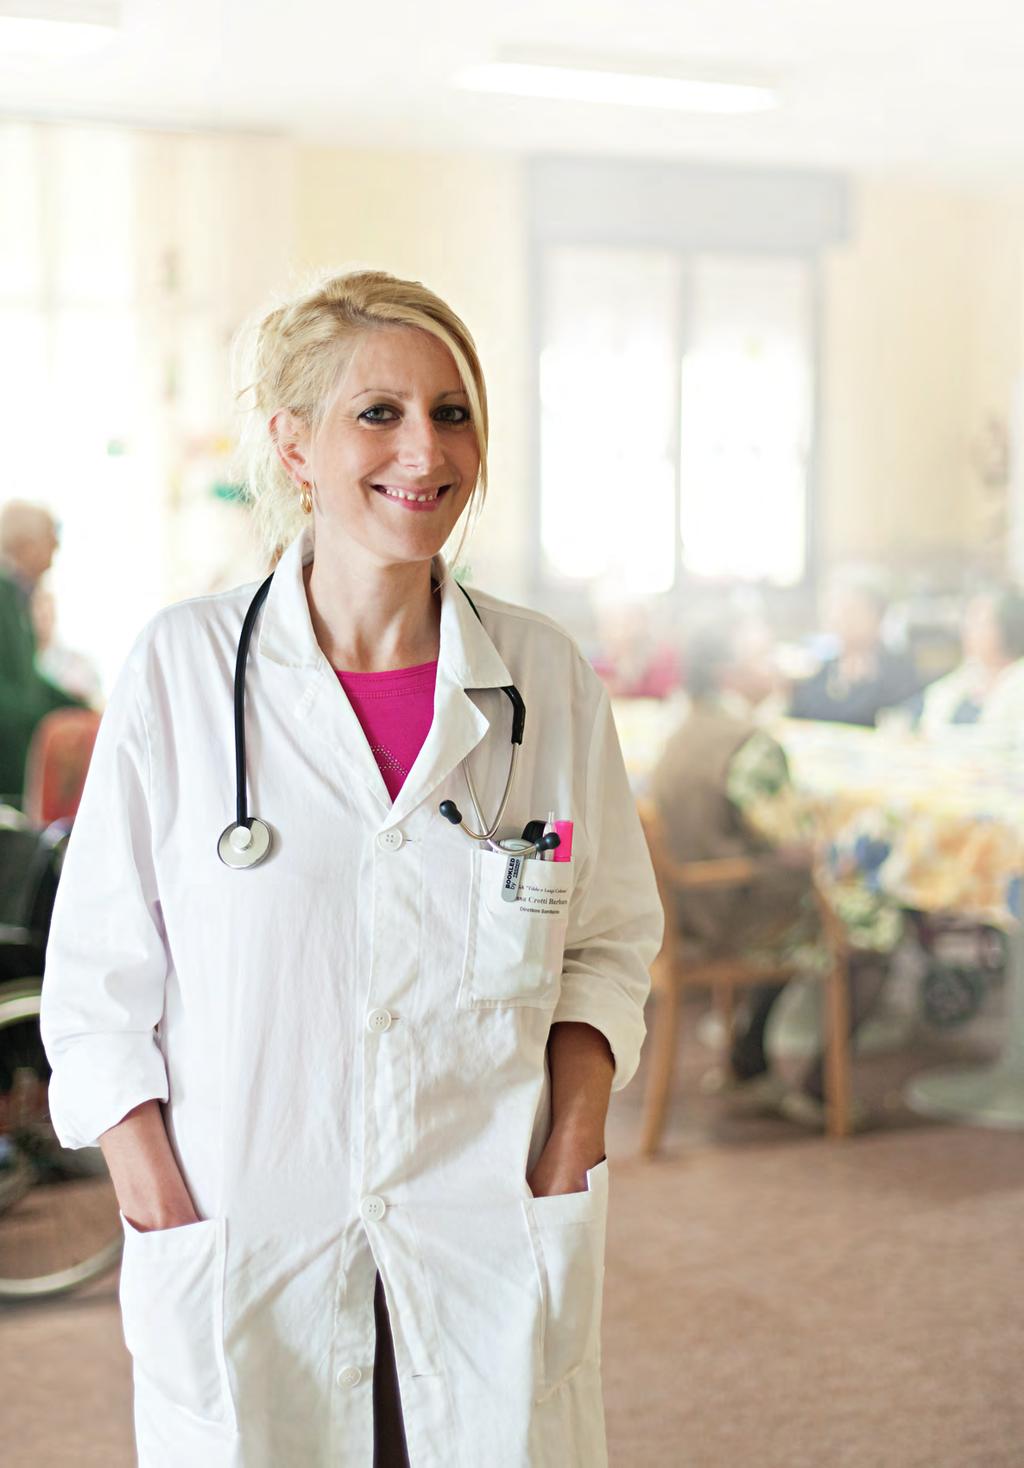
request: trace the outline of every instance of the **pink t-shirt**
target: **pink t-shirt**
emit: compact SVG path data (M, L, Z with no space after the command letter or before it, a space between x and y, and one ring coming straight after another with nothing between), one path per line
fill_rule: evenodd
M397 796L423 744L432 724L437 660L414 667L384 672L349 672L334 670L363 730L392 800Z

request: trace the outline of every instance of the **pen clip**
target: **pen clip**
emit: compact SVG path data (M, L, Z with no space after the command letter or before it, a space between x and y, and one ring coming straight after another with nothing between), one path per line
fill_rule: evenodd
M502 883L502 899L507 902L514 902L518 901L524 863L527 858L525 854L511 853L507 857Z

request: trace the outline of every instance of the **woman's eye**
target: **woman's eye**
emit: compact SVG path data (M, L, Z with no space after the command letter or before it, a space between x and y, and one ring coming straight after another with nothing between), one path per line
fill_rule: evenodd
M382 403L372 405L358 415L360 420L373 425L385 425L398 421L400 414L390 405ZM434 420L448 426L460 426L470 421L469 409L457 404L446 404L436 410L433 415Z

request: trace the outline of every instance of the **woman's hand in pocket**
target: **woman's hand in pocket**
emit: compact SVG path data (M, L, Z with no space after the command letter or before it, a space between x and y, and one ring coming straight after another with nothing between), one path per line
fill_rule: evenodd
M193 1224L202 1221L190 1203L185 1206L166 1205L157 1199L156 1205L139 1211L144 1215L136 1218L125 1212L125 1218L137 1232L144 1233L168 1230Z
M605 1158L604 1132L615 1062L603 1033L583 1022L559 1022L552 1025L548 1048L552 1093L552 1129L544 1150L527 1181L535 1197L587 1191L587 1172Z
M172 1228L198 1222L199 1218L170 1145L158 1101L150 1100L133 1109L121 1121L101 1135L100 1142L122 1214L136 1231L145 1232Z
M534 1198L587 1191L587 1172L603 1160L605 1155L602 1141L581 1136L573 1137L553 1132L527 1180Z

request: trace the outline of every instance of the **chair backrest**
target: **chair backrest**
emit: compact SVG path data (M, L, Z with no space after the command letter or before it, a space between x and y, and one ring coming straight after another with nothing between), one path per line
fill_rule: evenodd
M729 857L678 862L672 855L663 820L655 803L644 799L638 806L641 820L664 903L669 892L723 889L744 885L754 880L762 864L754 857Z
M32 737L26 768L25 812L36 825L46 826L54 821L73 818L77 812L100 721L100 714L88 709L65 708L52 711L41 720Z
M680 891L710 890L741 886L755 880L764 865L758 858L735 857L684 862L676 862L671 854L663 822L655 804L648 799L639 802L640 817L648 844L666 918L666 927L678 932L677 909L673 896ZM819 882L817 873L812 873L812 887L827 946L834 955L842 955L848 951L849 941L846 931Z

